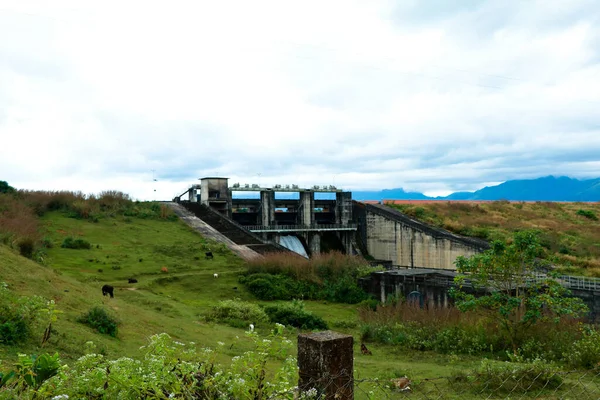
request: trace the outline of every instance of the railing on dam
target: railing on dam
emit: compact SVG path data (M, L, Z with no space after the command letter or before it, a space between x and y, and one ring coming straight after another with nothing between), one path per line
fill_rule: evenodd
M245 226L245 228L251 232L283 233L284 232L308 232L331 231L353 231L357 230L357 224L320 224L311 226L303 225L270 225L272 226L257 225Z
M524 284L535 284L542 283L550 278L555 280L566 288L571 290L600 291L600 278L584 277L580 276L562 275L551 276L543 273L536 273L526 277L523 281ZM445 287L454 286L455 284L452 276L428 276L426 279L427 283L441 287ZM394 265L392 270L388 271L409 269L416 270L428 270L432 272L439 271L445 271L446 273L457 274L456 270L451 270L435 268L419 267L410 268L410 267ZM462 284L465 286L472 286L468 279Z

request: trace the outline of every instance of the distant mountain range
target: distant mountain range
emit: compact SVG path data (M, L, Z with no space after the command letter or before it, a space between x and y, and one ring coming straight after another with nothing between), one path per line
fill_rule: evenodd
M418 192L407 192L402 188L377 191L354 191L352 195L354 200L382 200L386 199L409 200L502 200L525 201L600 201L600 178L585 180L580 180L567 177L559 177L549 176L536 179L526 180L510 180L496 186L486 187L474 192L456 192L444 197L430 197Z

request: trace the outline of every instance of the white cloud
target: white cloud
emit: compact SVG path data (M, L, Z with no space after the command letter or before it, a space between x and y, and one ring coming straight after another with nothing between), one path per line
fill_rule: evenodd
M67 189L94 192L113 188L127 191L137 198L172 198L201 176L220 174L242 182L314 184L333 184L351 189L401 188L437 193L478 188L489 182L554 174L586 178L598 176L600 81L600 6L591 0L563 1L472 0L453 5L445 1L341 1L291 3L272 0L218 2L182 0L166 3L134 1L0 1L0 178L17 187L33 189ZM152 170L159 182L152 183Z

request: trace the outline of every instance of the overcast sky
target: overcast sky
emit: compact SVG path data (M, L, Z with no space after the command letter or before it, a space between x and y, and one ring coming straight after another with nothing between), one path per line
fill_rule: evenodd
M19 188L97 192L108 189L121 189L140 199L170 199L203 176L227 176L234 183L321 185L331 184L351 190L398 188L435 195L461 190L472 190L511 179L558 175L582 178L600 177L600 2L596 0L434 0L172 1L0 0L0 178Z

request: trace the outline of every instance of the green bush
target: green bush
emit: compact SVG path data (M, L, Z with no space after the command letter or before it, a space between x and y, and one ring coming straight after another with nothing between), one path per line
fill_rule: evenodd
M348 275L343 275L343 276L334 280L329 280L324 282L320 298L328 301L352 304L356 304L368 299L370 297L363 289L358 286L357 280L354 276Z
M32 238L28 237L23 237L17 242L17 246L19 250L20 255L27 258L32 258L34 252L35 246L35 242Z
M260 300L290 300L294 299L321 300L351 304L355 304L370 298L364 290L358 286L357 279L350 275L344 275L324 281L321 284L305 280L297 279L288 275L282 274L256 273L240 277L240 282L246 285L249 291Z
M361 337L362 341L368 341L401 346L408 349L423 351L434 351L445 354L467 354L472 355L484 353L498 346L497 338L489 335L482 329L467 329L459 326L440 328L433 325L422 326L416 323L377 324L368 323L361 326Z
M62 248L77 249L91 249L91 244L87 241L81 238L75 239L71 237L66 237L61 245Z
M297 280L290 276L282 274L257 273L239 277L240 283L245 284L250 292L260 300L291 300L295 298L308 299L317 299L321 297L318 295L319 289L317 283Z
M271 321L280 324L293 326L301 329L314 330L323 330L328 329L326 322L320 317L314 315L305 309L303 301L295 300L290 303L268 306L264 308L265 311Z
M213 306L211 310L204 318L206 321L223 323L238 328L244 328L248 327L250 323L255 324L259 322L267 322L269 319L266 313L259 305L235 299L236 300L230 300L220 301L217 305Z
M592 211L590 210L578 209L576 213L578 215L582 216L591 220L597 221L598 219L597 215Z
M114 317L109 314L104 308L97 306L91 309L85 314L79 317L77 320L79 322L89 326L97 331L102 334L107 334L113 337L117 337L119 321Z
M6 283L0 282L0 343L11 345L20 342L24 341L31 337L34 325L39 319L47 302L42 297L36 296L18 296L9 291Z
M20 319L12 319L4 322L0 324L0 343L8 344L11 345L23 340L29 335L29 330L27 325L24 320Z
M574 342L566 352L565 350L564 357L570 366L577 368L600 368L600 333L591 327L585 327L583 337L579 340Z

